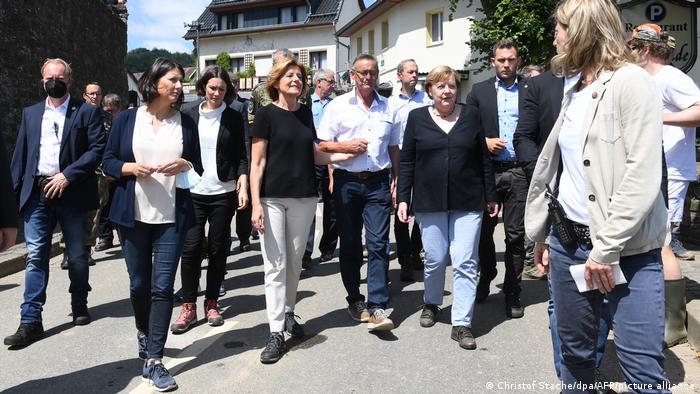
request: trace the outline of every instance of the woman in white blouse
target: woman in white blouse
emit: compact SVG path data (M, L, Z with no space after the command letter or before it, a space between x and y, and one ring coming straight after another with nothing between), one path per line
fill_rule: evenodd
M223 325L223 319L217 305L220 287L224 278L226 261L230 247L231 223L236 209L243 209L248 205L247 182L247 161L243 120L240 113L227 106L225 102L235 97L235 91L228 73L217 66L209 66L196 84L198 94L205 99L183 108L183 112L193 118L198 125L202 161L204 172L201 181L191 190L194 207L196 225L188 231L182 253L181 277L183 289L183 304L180 314L171 327L172 333L183 333L197 322L196 301L201 272L202 250L206 249L208 260L204 308L205 317L211 326ZM207 242L204 242L205 225L208 221L209 225Z
M194 222L193 208L189 189L176 186L187 186L187 172L193 169L201 175L202 171L197 126L191 118L178 111L183 95L182 90L183 68L171 60L160 58L141 76L138 87L146 104L123 112L115 119L104 156L103 171L116 180L110 219L117 224L130 280L130 296L136 320L139 357L145 360L141 376L149 380L159 392L177 388L176 381L161 362L173 305L173 285L186 232Z

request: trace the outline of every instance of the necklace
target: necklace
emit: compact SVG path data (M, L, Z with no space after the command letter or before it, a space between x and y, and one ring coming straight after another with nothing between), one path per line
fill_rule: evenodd
M434 114L443 119L448 117L453 114L456 108L456 104L453 104L452 108L449 113L445 114L446 115L441 114L439 110L435 107L435 105L432 106Z

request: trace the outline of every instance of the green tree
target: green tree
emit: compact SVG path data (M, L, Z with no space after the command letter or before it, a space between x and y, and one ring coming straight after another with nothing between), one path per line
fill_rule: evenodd
M232 71L231 70L231 63L230 56L225 52L221 52L217 55L216 60L216 65L220 67L222 69L228 72Z
M481 0L482 6L476 10L484 16L474 20L470 26L469 34L472 53L469 65L479 65L477 72L490 68L491 49L494 43L503 38L513 39L518 45L523 64L536 64L547 65L555 52L552 46L554 27L551 17L559 0ZM468 8L472 6L474 0L449 0L450 21L461 2Z
M178 52L173 53L167 50L155 48L151 49L141 48L131 50L127 54L127 69L131 72L143 72L151 65L156 58L161 57L172 59L184 67L189 67L194 65L194 57L190 54Z

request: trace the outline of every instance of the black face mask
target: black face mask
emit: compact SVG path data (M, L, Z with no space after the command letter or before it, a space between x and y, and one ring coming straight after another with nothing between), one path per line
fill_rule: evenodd
M59 79L49 79L44 83L44 88L47 94L51 97L57 99L61 98L65 96L67 92L67 84L63 80Z

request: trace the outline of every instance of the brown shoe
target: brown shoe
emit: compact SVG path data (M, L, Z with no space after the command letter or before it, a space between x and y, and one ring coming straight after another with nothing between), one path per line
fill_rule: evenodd
M451 339L458 341L460 347L464 349L471 350L476 349L476 343L474 338L469 328L465 326L453 326L451 333Z
M393 329L394 325L393 320L389 319L388 315L384 309L378 308L370 315L367 327L369 331L389 331Z
M534 279L538 280L547 278L547 275L539 270L535 265L528 265L530 266L525 266L523 270L523 276L530 279Z
M358 322L368 322L370 318L366 305L364 301L358 301L349 305L347 309L349 314L352 319Z
M422 312L420 316L420 326L426 328L434 326L437 319L437 314L438 316L439 309L437 305L425 304L423 308Z

